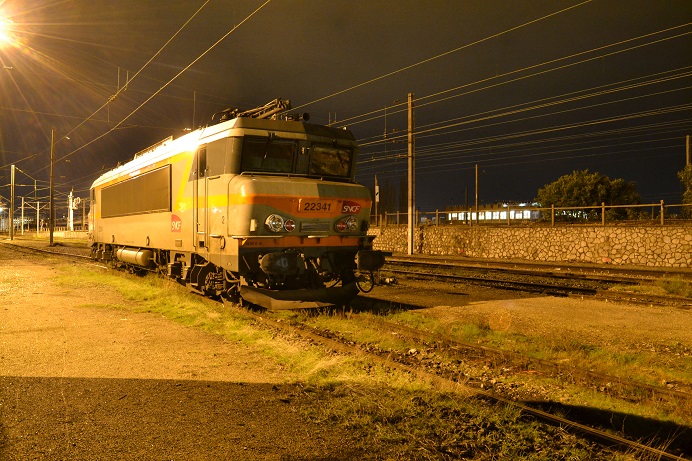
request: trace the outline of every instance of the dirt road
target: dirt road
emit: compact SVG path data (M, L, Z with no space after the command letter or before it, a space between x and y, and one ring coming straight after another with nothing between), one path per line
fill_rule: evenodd
M286 383L292 378L272 362L239 345L171 322L153 314L135 314L115 309L93 307L97 299L100 306L123 302L116 293L105 290L94 292L71 290L53 282L56 268L40 258L18 259L0 246L0 300L0 460L110 460L114 459L159 460L339 460L367 458L357 442L324 426L306 422L299 414L301 388Z

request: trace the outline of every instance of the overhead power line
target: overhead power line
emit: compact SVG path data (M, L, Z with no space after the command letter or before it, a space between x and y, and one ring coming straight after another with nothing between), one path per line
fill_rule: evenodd
M686 87L635 96L630 98L623 98L619 100L593 104L585 106L557 111L544 114L533 115L517 119L513 119L479 126L475 126L471 129L487 128L489 127L519 122L546 117L550 117L576 111L596 108L619 103L633 101L639 99L692 89L692 85ZM511 112L508 114L503 114L491 117L483 117L469 121L454 122L444 126L426 129L416 134L425 139L427 133L428 136L435 136L439 134L448 134L459 130L446 131L440 133L440 130L446 130L450 128L454 128L471 123L475 123L488 120L494 118L513 114L519 112ZM656 110L661 114L669 108L664 107ZM626 114L621 118L615 117L614 120L621 120L629 118ZM583 126L584 121L575 124L575 126ZM533 110L537 107L535 107L527 110Z
M479 149L487 150L495 156L498 152L507 153L528 150L552 149L554 144L558 144L562 147L567 146L587 146L597 143L611 142L621 144L623 139L639 138L645 135L648 137L661 134L670 135L689 125L689 120L680 120L671 122L662 122L636 126L568 135L564 135L525 140L510 140L498 144L497 136L494 136L428 145L417 150L420 159L431 157L438 159L465 153L474 153L476 158L482 158L485 154L479 154ZM361 157L371 157L362 159L358 163L373 163L401 157L395 152L391 152L387 155L374 155L386 153L386 150L372 153L361 153ZM488 144L487 147L478 147L483 144ZM527 137L531 136L529 131Z
M181 75L201 59L232 33L245 23L272 0L266 0L265 2L253 11L244 19L230 30L207 49L162 86L136 108L114 125L114 126L104 133L84 144L80 147L57 159L59 161L64 159L78 152L114 131L116 129L143 107L152 99L156 96Z
M483 38L429 58L369 80L312 101L292 109L296 110L356 89L386 78L422 65L487 41L494 39L536 23L540 22L591 2L593 0L587 0L580 3L532 20L490 36Z
M112 96L95 111L80 123L67 133L62 136L57 142L67 137L87 122L108 105L124 91L127 89L127 85L137 78L146 67L159 55L205 7L209 2L211 0L206 0L204 4L174 33L144 65L123 86L117 89L116 93ZM113 130L113 127L109 132Z
M640 44L623 49L614 51L552 68L543 70L467 91L430 102L421 101L454 91L492 81L562 61L638 40L692 25L692 22L681 25L643 35L560 58L536 64L519 69L472 82L429 95L417 98L417 107L419 108L451 99L487 90L559 70L561 70L588 62L645 47L692 34L690 31ZM339 120L339 126L347 124L351 126L383 117L383 114L372 118L372 114L381 114L384 110L380 108L361 115ZM391 108L403 107L402 103L387 107L391 114L402 113L406 110L400 109L391 112ZM358 120L363 117L369 117L362 120Z
M661 83L677 79L692 77L692 67L685 67L686 71L673 75L662 76L657 73L658 78L636 83L629 83L641 79L635 79L585 90L565 94L557 96L495 109L437 122L422 126L417 130L417 135L425 137L431 133L447 134L451 131L441 131L464 125L470 125L480 122L559 105L586 99ZM491 124L481 125L472 129L485 128L499 124L512 123L540 117L552 116L563 113L581 110L654 96L677 91L689 90L689 86L659 92L651 93L610 101L532 116ZM375 141L365 142L359 139L361 147L379 144L398 139L403 139L405 135L388 136L388 139L382 139L379 135L374 137ZM621 85L613 88L607 88L616 85ZM596 90L590 93L583 92ZM447 124L439 126L442 122Z

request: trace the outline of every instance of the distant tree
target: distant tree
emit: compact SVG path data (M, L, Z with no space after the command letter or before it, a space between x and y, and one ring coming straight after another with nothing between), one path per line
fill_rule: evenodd
M613 180L599 173L591 173L587 170L580 170L561 177L552 183L548 184L539 190L536 200L541 206L546 207L553 205L557 207L575 207L600 206L603 202L607 205L631 205L641 203L641 198L636 188L636 182L627 182L619 178ZM610 219L622 219L638 215L635 209L609 209L606 216ZM595 210L587 214L591 217L600 216L600 210Z
M681 182L683 188L683 192L682 203L685 204L692 205L692 165L686 165L685 168L678 173L678 176ZM681 215L686 218L692 218L692 206L688 206L683 208Z

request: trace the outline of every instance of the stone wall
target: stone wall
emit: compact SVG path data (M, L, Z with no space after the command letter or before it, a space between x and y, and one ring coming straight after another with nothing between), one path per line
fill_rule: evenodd
M495 259L514 259L536 261L560 261L586 263L609 263L617 265L688 268L692 266L692 226L581 226L547 227L457 226L448 225L439 226L428 225L416 227L415 254L450 255ZM374 242L375 249L397 253L407 253L407 225L389 225L381 228L371 228L370 233L377 236Z

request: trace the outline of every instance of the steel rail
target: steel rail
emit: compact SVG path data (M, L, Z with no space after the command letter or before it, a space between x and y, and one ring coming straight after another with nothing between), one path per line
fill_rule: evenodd
M17 250L18 251L26 253L37 253L53 255L58 256L62 256L68 258L80 259L85 260L94 260L90 257L85 255L81 255L74 253L49 250L32 246L26 245L21 245L0 240L0 245Z
M562 364L549 360L533 357L513 351L504 350L467 342L439 333L433 333L380 319L374 320L365 319L374 325L387 328L410 338L426 341L436 344L440 344L447 349L466 349L481 353L486 356L490 355L504 359L511 359L514 363L531 364L542 370L552 373L564 373L570 375L576 374L600 383L615 383L621 387L626 387L636 390L643 390L654 395L665 395L674 399L692 402L692 393L679 391L639 382L630 379ZM371 297L367 299L377 300L377 298Z
M589 274L595 274L597 280L611 280L624 283L644 279L655 279L663 277L679 277L692 280L692 270L672 268L660 268L626 267L609 265L603 266L566 262L562 263L519 261L497 261L477 259L473 260L448 258L441 256L432 257L422 256L407 256L396 255L387 258L387 264L405 264L442 267L446 269L453 268L476 270L482 269L492 271L497 271L527 275L531 274L548 273L555 277L589 278ZM565 271L565 273L557 274L553 271Z
M386 271L396 274L412 276L428 279L440 279L451 282L458 281L463 281L486 286L497 287L510 290L518 290L532 292L546 293L565 296L572 294L587 295L592 296L597 294L598 290L591 288L587 288L559 285L540 283L524 282L493 278L447 274L432 273L390 269L386 269Z
M692 299L684 297L657 295L645 293L637 293L625 291L612 291L568 285L518 281L509 279L492 278L480 276L469 276L395 269L384 269L388 273L410 276L421 279L440 280L447 282L468 282L479 285L502 289L559 296L587 296L612 301L621 301L630 303L649 304L653 303L668 304L681 309L692 309ZM534 273L529 275L550 279L555 277L545 274ZM587 281L597 282L601 280L595 278ZM604 281L608 283L615 283L609 280ZM576 281L584 281L586 280L574 279Z

